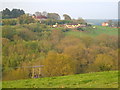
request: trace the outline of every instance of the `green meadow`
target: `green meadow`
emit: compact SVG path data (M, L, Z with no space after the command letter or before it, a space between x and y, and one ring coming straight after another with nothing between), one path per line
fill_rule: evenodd
M82 29L86 31L70 31L65 33L65 35L72 36L81 37L88 36L95 37L101 34L111 35L116 36L118 35L118 29L117 28L105 27L100 26L96 26L96 28L94 29L91 27L87 28L89 27L85 28Z
M79 74L66 76L52 77L41 78L33 79L18 80L12 81L5 81L2 83L2 87L5 88L118 88L118 71L107 71L103 72L95 72L93 73Z

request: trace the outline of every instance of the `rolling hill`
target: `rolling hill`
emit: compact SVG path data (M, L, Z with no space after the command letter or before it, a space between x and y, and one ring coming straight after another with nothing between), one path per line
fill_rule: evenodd
M118 88L118 71L107 71L103 72L97 72L82 74L71 75L67 76L51 77L42 78L32 79L19 80L11 81L3 81L2 85L4 89L5 88Z
M118 29L117 28L105 27L100 26L96 26L96 28L94 29L90 27L91 28L85 28L85 32L83 31L84 32L78 31L70 31L65 33L65 35L70 36L81 37L88 36L95 37L102 34L114 36L118 36Z

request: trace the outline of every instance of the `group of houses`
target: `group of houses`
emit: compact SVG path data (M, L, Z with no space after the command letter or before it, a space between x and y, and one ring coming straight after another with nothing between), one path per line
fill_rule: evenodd
M104 22L103 21L102 26L108 26L109 25L108 22Z
M68 28L77 28L86 27L86 25L82 24L66 24L65 27Z
M51 26L54 28L57 27L62 27L72 29L77 28L86 27L86 25L82 24L76 24L72 23L68 24L60 25L57 23L56 24Z
M71 29L75 28L86 27L86 25L77 23L73 23L60 25L57 23L54 25L52 25L53 28L58 27L63 27ZM32 19L33 17L34 19L39 21L43 20L47 20L47 17L42 15L40 16L32 15Z
M58 27L63 27L71 29L77 28L86 27L86 25L85 24L81 24L77 23L79 24L73 23L68 24L60 25L57 23L54 25L52 25L53 28ZM43 15L39 16L34 15L31 17L35 19L36 20L40 20L38 21L45 20L47 19L47 17ZM109 26L114 28L118 28L119 27L114 24L110 25L109 22L104 22L100 25L103 26L108 26L109 28Z
M111 22L113 23L106 22L104 22L100 25L102 26L106 26L114 28L120 28L118 26L118 22L113 22L115 23Z

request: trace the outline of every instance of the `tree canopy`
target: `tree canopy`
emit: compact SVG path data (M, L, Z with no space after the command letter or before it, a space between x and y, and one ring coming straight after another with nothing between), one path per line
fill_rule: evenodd
M13 9L10 11L7 7L5 10L1 11L2 15L3 20L4 19L9 18L16 18L26 13L22 10L18 9Z
M71 20L71 17L69 15L65 14L63 16L65 21L66 20Z
M55 13L48 13L47 18L50 19L60 20L60 18L59 14Z

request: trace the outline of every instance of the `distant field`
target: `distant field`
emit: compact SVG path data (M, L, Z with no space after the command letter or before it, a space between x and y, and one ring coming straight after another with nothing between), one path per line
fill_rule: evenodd
M118 29L117 28L105 27L100 26L96 26L96 28L95 29L91 28L85 28L85 31L87 32L81 31L70 31L65 33L65 35L66 35L70 36L68 35L72 36L81 37L86 36L90 36L94 37L99 35L102 34L113 35L117 36L118 34Z
M117 88L118 86L118 71L107 71L105 72L98 72L83 74L71 75L67 76L53 77L44 78L32 79L21 80L11 81L4 81L2 84L4 89L5 88Z

